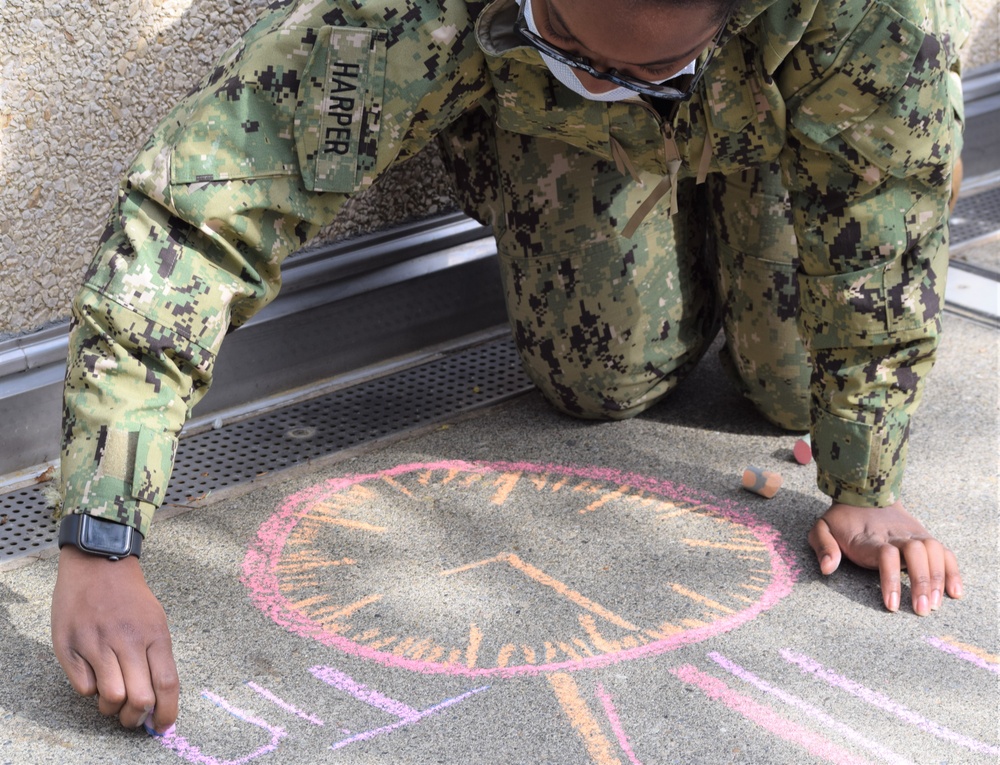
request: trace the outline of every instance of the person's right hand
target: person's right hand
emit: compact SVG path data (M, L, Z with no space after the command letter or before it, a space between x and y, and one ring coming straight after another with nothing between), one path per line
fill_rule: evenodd
M118 715L122 726L135 729L145 722L159 733L165 732L177 720L179 684L165 612L146 584L138 559L131 556L119 561L112 561L82 552L67 544L60 552L57 580L52 599L51 626L54 651L73 688L83 696L98 695L99 711L105 715Z

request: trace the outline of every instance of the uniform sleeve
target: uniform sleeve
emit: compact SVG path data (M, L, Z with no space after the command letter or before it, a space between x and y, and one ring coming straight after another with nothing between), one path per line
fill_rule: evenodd
M885 506L899 499L910 424L938 346L948 255L947 209L952 168L960 147L961 96L958 88L955 42L962 29L934 16L945 5L917 0L900 11L881 3L821 3L809 32L778 74L789 108L788 136L782 160L791 199L800 254L800 331L813 360L811 432L820 489L837 501L864 506ZM908 19L926 19L923 29Z
M105 232L74 302L64 400L62 467L63 512L82 512L129 524L146 536L155 510L164 499L182 425L211 384L214 362L224 337L274 298L280 286L280 263L330 221L348 196L369 186L388 166L417 152L442 126L476 103L487 87L477 48L464 29L471 30L466 3L447 10L428 0L338 10L335 3L276 4L227 54L203 84L168 115L139 154L123 180Z

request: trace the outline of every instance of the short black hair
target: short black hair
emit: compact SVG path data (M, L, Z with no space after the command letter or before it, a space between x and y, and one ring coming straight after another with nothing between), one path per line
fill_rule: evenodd
M636 6L650 5L669 6L675 6L688 8L707 5L714 6L713 19L720 24L738 10L745 0L632 0L632 4Z

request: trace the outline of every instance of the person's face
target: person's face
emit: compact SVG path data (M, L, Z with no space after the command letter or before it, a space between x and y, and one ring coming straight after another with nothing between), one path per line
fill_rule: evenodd
M672 77L711 44L719 28L715 3L699 3L684 7L651 3L637 4L615 0L532 0L532 10L541 36L555 47L590 60L593 66L602 71L612 69L640 80L659 81ZM595 94L615 89L615 84L597 79L577 69L575 73L586 88Z

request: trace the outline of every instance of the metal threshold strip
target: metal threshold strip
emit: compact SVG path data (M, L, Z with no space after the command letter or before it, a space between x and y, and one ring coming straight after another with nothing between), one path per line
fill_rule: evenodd
M181 440L163 511L187 507L208 497L211 493L241 484L249 487L263 475L292 468L431 426L523 393L533 387L523 371L507 327L501 328L472 345L439 354L432 360L338 389L254 416L221 425L202 420ZM57 528L40 484L0 496L0 570L54 553Z

